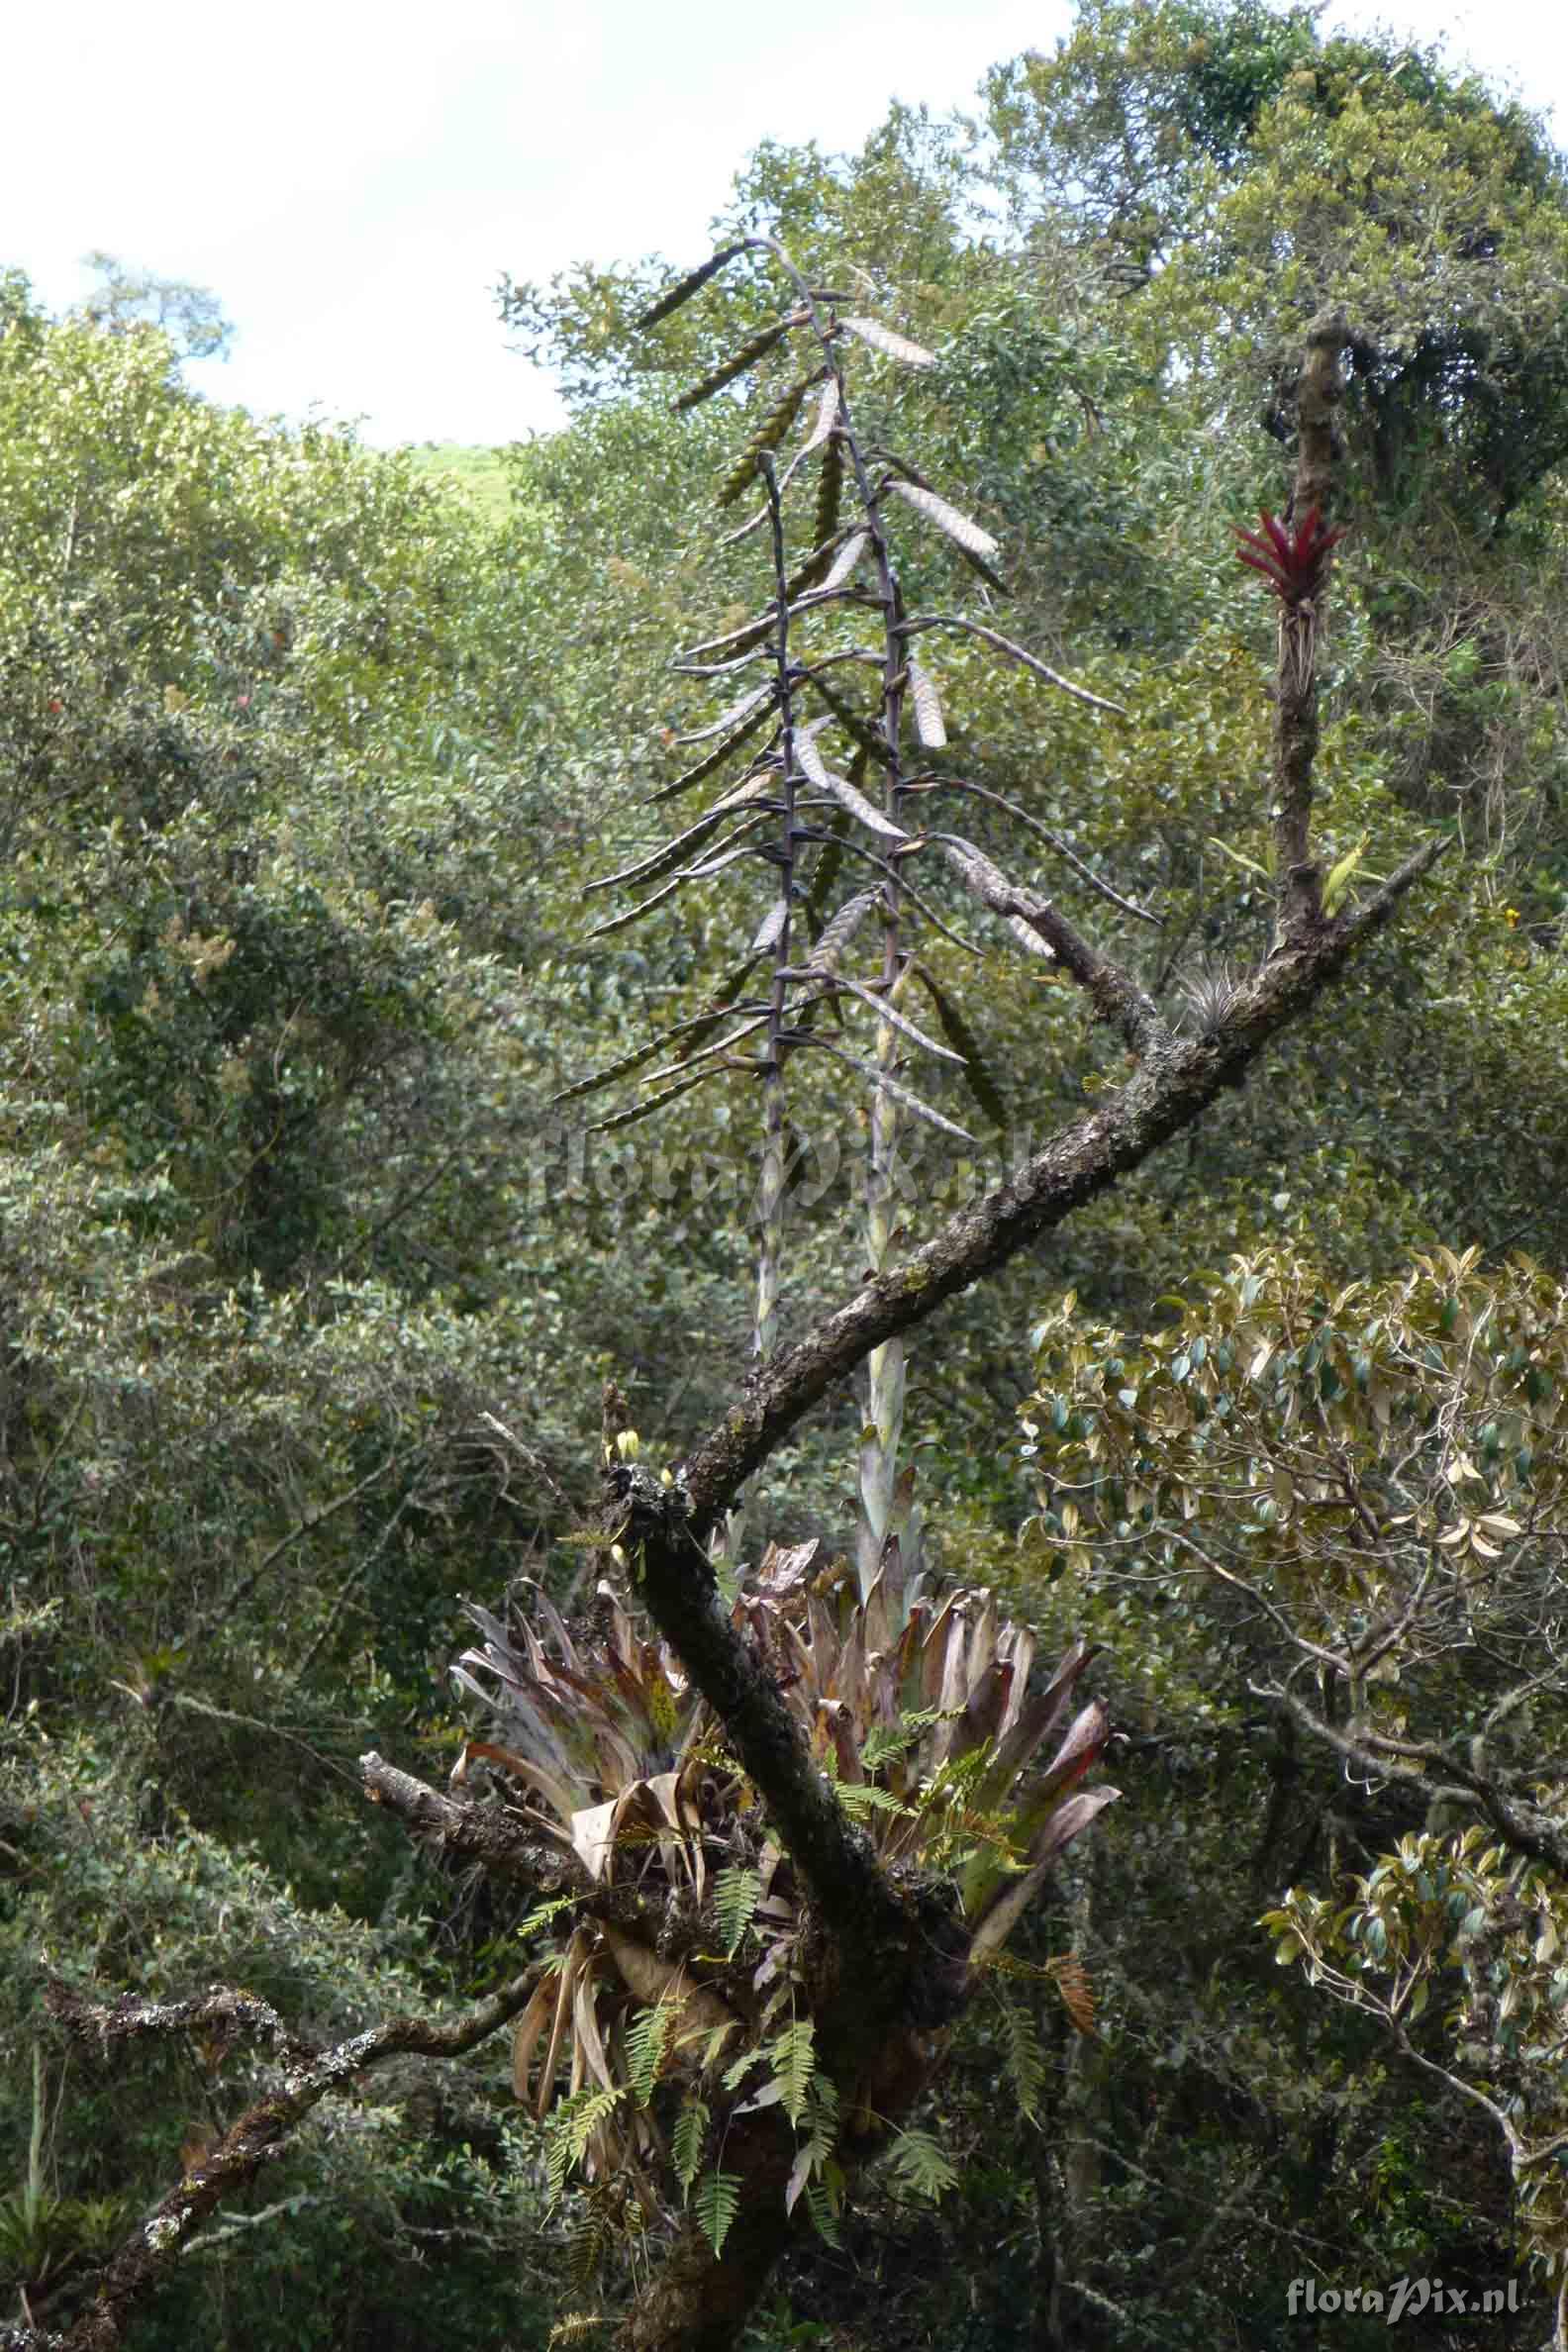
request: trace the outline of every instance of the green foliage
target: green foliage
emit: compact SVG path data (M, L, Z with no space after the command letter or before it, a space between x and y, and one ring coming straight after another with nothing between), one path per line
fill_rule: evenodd
M956 2182L957 2174L953 2164L936 2141L928 2132L907 2126L895 2136L888 2150L887 2161L892 2171L909 2193L930 2203L936 2203Z
M1021 2114L1030 2121L1037 2119L1045 2075L1045 2063L1037 2025L1029 2010L1016 2001L1004 1998L1002 2003L1008 2075Z
M623 2095L619 2088L612 2086L585 2089L558 2103L549 2119L545 2139L545 2168L551 2199L557 2203L564 2196L568 2174L585 2161L592 2141L614 2112Z
M406 453L414 473L455 490L492 529L502 529L510 520L513 500L513 479L506 450L446 441L417 444Z
M672 2163L684 2199L688 2198L702 2161L710 2120L711 2110L707 2102L693 2094L688 2094L682 2105L672 2135Z
M716 2168L703 2176L691 2201L693 2212L716 2257L722 2255L725 2243L739 2208L742 2184L739 2176L722 2171Z
M678 2020L679 2008L677 2003L665 1999L640 2012L629 2028L626 2038L627 2077L634 2096L640 2107L647 2107L665 2064L672 2030Z
M1408 1835L1366 1875L1355 1878L1348 1903L1294 1889L1262 1922L1278 1938L1276 1957L1282 1965L1302 1961L1310 1980L1351 2009L1376 2015L1403 2038L1416 2034L1436 1993L1453 1989L1440 2036L1423 2032L1427 2064L1484 2107L1501 2127L1517 2192L1519 2227L1528 2253L1554 2281L1568 2274L1568 2200L1560 2158L1565 2122L1563 2072L1568 2049L1568 1894L1558 1873L1519 1861L1477 1824L1451 1837ZM1564 1814L1564 1791L1538 1792L1558 1819Z
M715 1879L715 1906L721 1943L727 1957L735 1958L749 1927L762 1892L761 1872L734 1865L720 1872Z
M763 2050L762 2055L771 2069L781 2102L792 2124L798 2127L805 2112L809 2091L816 2072L815 2023L808 2015L793 2018L776 2039Z

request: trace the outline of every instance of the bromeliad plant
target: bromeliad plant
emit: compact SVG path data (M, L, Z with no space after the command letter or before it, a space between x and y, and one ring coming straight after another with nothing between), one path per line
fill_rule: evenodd
M500 1738L466 1743L453 1777L466 1784L477 1762L493 1768L521 1823L576 1862L597 1906L558 1898L535 1916L557 1948L514 2035L514 2087L551 2126L551 2175L558 2189L574 2160L594 2182L625 2173L648 2217L665 2202L688 2201L717 2255L735 2216L722 2158L733 2118L781 2102L798 2142L783 2194L786 2213L800 2197L831 2237L846 2169L881 2143L931 2069L930 2037L864 2049L855 2072L827 2074L817 2058L809 1891L769 1826L754 1789L667 1645L643 1636L609 1584L600 1588L596 1628L571 1629L538 1590L513 1628L479 1607L468 1611L485 1639L458 1660L455 1679L494 1715ZM812 1755L886 1869L904 1884L952 1887L972 1968L1000 1947L1066 1845L1117 1794L1079 1786L1104 1749L1107 1721L1098 1702L1076 1705L1087 1650L1075 1644L1040 1689L1029 1688L1035 1644L1027 1630L1001 1622L990 1595L955 1590L938 1602L908 1595L894 1546L864 1602L845 1576L822 1575L817 1541L786 1549L773 1545L730 1615L774 1675Z
M1319 602L1326 581L1329 557L1345 535L1344 527L1330 528L1315 502L1295 526L1263 510L1256 534L1236 526L1237 558L1263 576L1278 599L1282 670L1294 695L1301 698L1314 683L1319 636Z

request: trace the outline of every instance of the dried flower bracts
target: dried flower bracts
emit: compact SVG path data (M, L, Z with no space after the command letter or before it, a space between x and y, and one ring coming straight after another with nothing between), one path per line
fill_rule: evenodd
M1261 574L1287 607L1297 608L1315 598L1322 586L1331 550L1345 535L1343 527L1328 528L1316 504L1294 529L1264 510L1260 517L1261 533L1253 533L1236 526L1238 559Z

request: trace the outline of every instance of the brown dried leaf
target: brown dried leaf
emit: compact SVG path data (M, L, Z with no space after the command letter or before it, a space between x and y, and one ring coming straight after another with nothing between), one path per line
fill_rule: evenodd
M1095 2009L1092 1982L1082 1961L1073 1955L1060 1955L1046 1963L1047 1972L1053 1979L1072 2023L1081 2034L1093 2036L1095 2029Z
M515 2094L520 2103L527 2103L534 2053L548 2020L553 2016L560 1991L554 1975L543 1977L536 1988L514 2031L512 2050L513 2083Z

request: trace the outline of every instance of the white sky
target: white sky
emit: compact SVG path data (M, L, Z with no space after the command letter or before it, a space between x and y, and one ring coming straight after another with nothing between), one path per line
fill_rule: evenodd
M359 417L367 440L498 442L558 421L550 387L505 346L491 292L500 273L540 278L571 262L659 252L686 266L708 249L707 227L743 155L762 138L852 148L879 123L892 96L941 112L968 105L987 65L1030 47L1050 48L1069 23L1068 0L805 0L743 12L738 0L425 0L314 1L63 0L10 11L3 44L9 98L0 151L0 264L23 267L51 307L83 293L82 253L101 246L140 266L211 287L239 331L233 358L192 368L194 384L258 412ZM1366 25L1380 17L1423 42L1446 34L1456 53L1555 116L1556 137L1568 142L1568 11L1556 0L1334 0L1328 23Z

